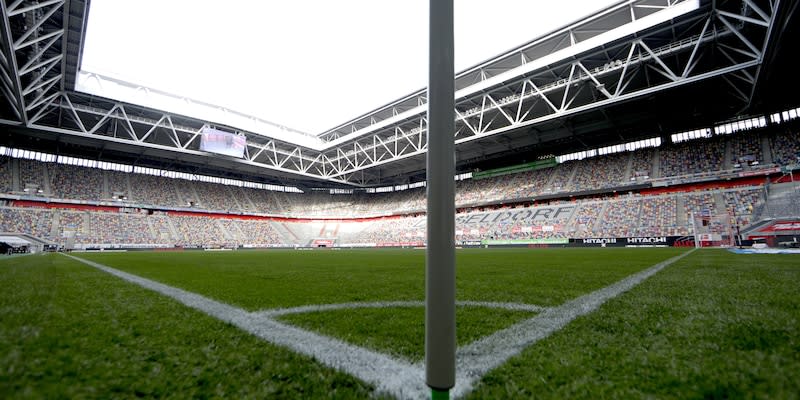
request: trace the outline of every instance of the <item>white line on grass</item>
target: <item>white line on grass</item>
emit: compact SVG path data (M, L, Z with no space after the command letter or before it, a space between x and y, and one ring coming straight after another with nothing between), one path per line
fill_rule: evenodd
M232 324L263 339L275 344L287 347L298 353L315 358L324 364L352 375L374 385L379 393L386 393L400 398L417 399L426 397L429 391L424 384L424 372L407 361L398 360L386 355L275 321L267 316L249 312L187 291L114 269L104 265L69 255L63 255L138 285L174 299L185 305Z
M350 309L369 308L424 307L425 303L422 301L384 301L382 302L368 302L370 303L359 302L317 305L307 305L289 308L282 308L266 310L258 312L257 314L270 317L274 317L292 314ZM457 301L455 305L463 307L478 307L497 308L516 311L541 312L547 308L535 305L520 303L487 302L477 301Z
M65 254L69 257L123 279L172 298L183 304L238 327L272 343L287 347L297 352L314 358L326 365L348 373L376 387L376 392L389 394L400 399L419 399L428 398L429 390L424 383L424 365L420 363L414 364L334 339L278 322L272 317L295 313L366 307L411 307L420 306L422 302L410 301L367 303L350 303L327 305L314 305L264 311L252 313L202 296L108 267L104 265ZM520 353L527 347L561 329L577 317L590 313L608 300L634 287L667 266L690 254L693 250L671 258L601 289L568 302L558 307L546 308L526 304L461 301L458 305L494 307L525 311L542 312L536 316L490 335L459 349L457 353L457 380L452 392L453 398L467 395L479 379L488 372Z
M567 302L560 306L547 309L540 314L483 338L457 350L457 375L456 386L452 391L453 397L460 397L470 392L477 381L488 372L504 363L510 358L519 354L527 347L561 329L574 319L592 312L607 301L636 286L669 265L679 260L695 250L692 250L659 263L647 269L632 275L606 287Z

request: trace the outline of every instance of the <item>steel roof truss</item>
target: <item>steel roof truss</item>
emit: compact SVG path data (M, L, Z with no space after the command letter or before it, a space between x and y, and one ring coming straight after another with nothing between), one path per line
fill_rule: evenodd
M165 127L168 131L167 137L172 143L175 147L179 148L186 149L186 147L182 146L176 132L175 127L170 116L165 114L164 122L166 123L166 127Z
M65 95L64 100L66 101L67 107L70 112L70 116L74 118L75 121L82 133L87 133L87 130L84 125L82 121L78 115L75 107L69 97Z
M36 70L45 66L49 63L61 60L63 58L63 54L58 54L50 58L35 65L32 65L33 63L42 58L45 52L50 49L53 45L62 36L55 36L43 46L39 50L36 54L32 56L28 62L20 68L19 73L21 75L25 75L34 70Z
M163 123L166 117L166 115L162 115L160 119L153 124L151 126L145 134L137 141L142 142L143 142L148 138L149 138L152 133Z
M45 89L41 89L36 97L31 101L29 105L25 107L25 112L30 111L46 103L50 98L57 97L60 95L60 92L55 92L46 97L45 96L49 90L53 88L60 80L55 80L47 84Z
M61 107L52 107L53 102L57 99L61 98L61 92L57 92L49 101L40 108L34 116L30 118L29 123L31 124L35 124L42 118L52 112L60 108Z
M52 2L52 4L59 3L49 10L49 11L36 21L32 27L28 27L28 30L14 42L14 50L17 51L38 42L49 39L53 37L59 37L64 34L63 30L54 31L44 35L35 37L33 40L26 41L33 33L38 32L38 30L54 13L60 9L63 4L63 0ZM42 8L45 6L35 7L34 9Z
M41 78L45 75L43 73L39 79L33 81L29 84L27 88L23 90L23 95L28 95L33 92L43 88L43 87L48 86L48 90L52 87L53 83L54 83L61 79L61 76L59 75L54 76L43 82ZM41 92L46 92L46 89Z
M478 130L474 127L472 125L462 113L457 109L455 110L456 118L459 120L471 131L475 134L478 134Z
M733 82L732 82L728 76L722 76L723 80L732 88L737 96L743 103L747 103L749 101L749 97Z
M140 141L136 134L136 132L126 111L124 106L120 105L119 110L125 123L124 127L134 141Z
M771 16L766 13L751 0L743 0L745 5L746 5L756 13L760 16L762 21L765 22L765 27L769 26L769 21L771 20ZM769 1L770 10L774 13L774 9L775 1ZM741 17L734 14L734 17Z
M465 91L454 110L456 143L463 143L495 135L703 79L722 77L741 100L749 101L746 87L755 85L766 39L762 45L761 27L772 29L775 7L770 1L769 15L751 0L743 0L741 10L712 10L687 16L675 24L655 28L642 34L637 32L617 42L612 42L537 69L528 70L496 84ZM17 0L5 9L2 1L4 37L0 60L0 89L24 124L35 128L84 134L102 139L198 155L204 154L195 150L202 125L210 123L146 108L138 117L123 104L85 96L51 91L63 73L56 67L64 54L51 55L61 39L64 50L65 31L60 21L58 30L45 23L66 0L53 0L32 4ZM428 148L424 91L408 96L391 105L344 124L324 134L327 139L338 138L352 131L362 134L320 151L246 132L248 137L245 160L237 160L266 168L330 181L355 185L380 182L382 171L372 168L421 155ZM633 0L587 20L585 24L560 31L537 42L543 46L526 46L455 78L484 80L527 63L544 49L561 50L570 40L579 43L611 26L629 10L631 21L650 14L649 9L667 8L682 2L666 0L655 4ZM24 32L12 32L7 16L36 11ZM643 75L651 68L659 74L650 82ZM710 49L717 49L720 56L709 62ZM36 114L28 121L27 110Z
M89 129L87 133L92 135L96 134L97 130L107 121L108 121L110 116L116 111L117 107L118 106L114 106L108 111Z
M490 95L486 95L486 96L503 116L508 120L508 122L513 124L515 121L506 111L502 109L501 105Z
M65 0L51 0L43 1L39 3L35 3L29 6L18 8L24 0L16 0L8 9L8 15L13 16L21 14L29 11L33 11L37 9L43 8L57 3L63 4Z
M698 54L698 50L703 42L702 40L697 40L694 46L684 69L681 75L681 78L686 78L699 62L701 57ZM699 38L705 37L709 27L711 24L711 18L707 18L701 31Z
M733 26L723 14L722 15L719 9L717 12L718 19L744 44L748 47L752 53L751 57L760 59L763 53L749 40L737 29ZM740 50L741 53L748 54L744 51Z
M678 80L677 75L665 64L663 60L646 45L643 40L638 40L637 44L644 49L661 68L662 69L654 68L655 70L663 75L667 78L674 82Z

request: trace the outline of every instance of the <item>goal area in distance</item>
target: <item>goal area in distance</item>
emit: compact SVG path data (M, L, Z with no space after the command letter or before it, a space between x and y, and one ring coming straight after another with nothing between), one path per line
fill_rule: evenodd
M702 213L692 216L692 226L695 242L697 247L734 247L738 245L739 241L735 219L732 215L726 213L722 214L713 214Z

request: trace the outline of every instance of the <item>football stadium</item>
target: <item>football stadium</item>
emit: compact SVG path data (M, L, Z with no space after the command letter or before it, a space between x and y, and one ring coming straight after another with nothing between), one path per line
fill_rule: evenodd
M430 1L430 85L390 100L319 132L280 124L282 115L259 116L90 67L94 4L87 0L2 0L0 9L0 398L349 398L424 399L612 398L797 399L800 390L800 82L795 68L800 2L783 0L614 0L467 67L439 70L438 55L452 65L453 5ZM306 120L322 119L325 103L356 103L357 89L303 94L308 103L288 106ZM311 64L317 73L302 80L333 79L325 63L347 64L347 58ZM523 10L506 9L498 27L524 22ZM169 68L154 55L144 56L152 69ZM396 63L428 65L428 60L397 57ZM195 86L212 86L224 77L207 76ZM440 271L437 259L451 263L452 276ZM219 14L248 11L217 4ZM467 27L490 38L489 25ZM162 10L159 24L181 17ZM145 31L149 25L132 16L129 22ZM258 38L240 39L255 49Z

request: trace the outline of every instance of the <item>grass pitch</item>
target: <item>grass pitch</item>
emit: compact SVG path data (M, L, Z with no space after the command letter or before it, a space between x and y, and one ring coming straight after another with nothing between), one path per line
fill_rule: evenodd
M470 397L479 398L795 398L800 391L800 258L793 255L736 255L720 250L700 250L537 344L484 377ZM269 343L165 298L59 255L29 256L0 262L0 397L207 397L362 398L372 396L369 385ZM410 250L302 251L81 254L87 259L253 311L310 304L412 300L424 300L424 252ZM601 288L683 251L678 249L488 249L457 252L458 300L508 302L553 306ZM354 309L286 315L283 321L412 360L422 358L422 308ZM533 314L469 306L459 308L458 342L462 345Z

